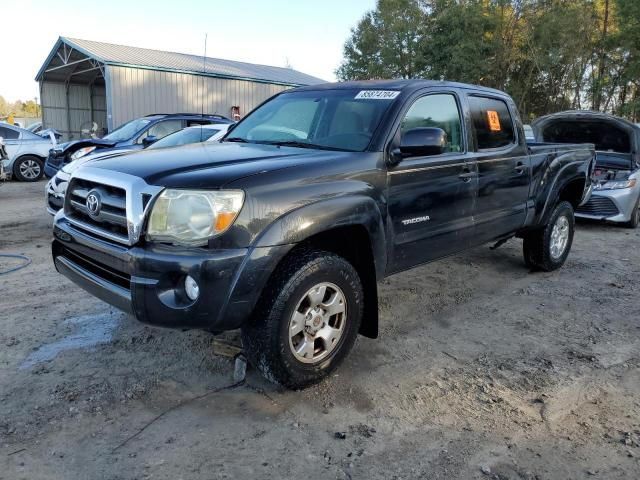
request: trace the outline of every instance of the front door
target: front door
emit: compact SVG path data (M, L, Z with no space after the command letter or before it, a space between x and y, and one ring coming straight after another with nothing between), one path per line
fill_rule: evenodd
M402 121L397 139L409 129L420 127L435 127L443 129L448 136L444 154L404 158L399 164L388 170L388 209L393 249L390 253L390 271L398 271L445 256L456 251L463 250L469 243L473 228L473 206L477 185L475 166L467 154L458 98L452 93L435 93L420 97L409 107Z

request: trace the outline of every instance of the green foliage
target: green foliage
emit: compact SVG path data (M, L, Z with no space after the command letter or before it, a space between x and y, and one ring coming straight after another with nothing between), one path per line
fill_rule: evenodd
M515 98L525 119L560 110L572 108L608 111L638 120L640 114L640 0L380 0L375 10L367 13L352 32L344 47L344 59L336 73L340 79L399 78L424 78L453 80L483 85L506 90Z
M13 103L8 102L0 94L0 119L5 118L12 114L16 117L26 117L37 118L41 116L41 107L33 100L29 100L25 102L19 100Z

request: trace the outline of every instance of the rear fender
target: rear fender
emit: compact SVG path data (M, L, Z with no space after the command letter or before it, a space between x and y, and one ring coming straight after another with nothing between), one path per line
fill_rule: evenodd
M544 173L540 182L535 204L535 215L533 223L534 226L545 225L562 195L563 191L573 182L578 181L582 181L584 185L584 193L588 188L587 181L589 168L584 159L580 160L567 160L563 161L564 156L560 156L552 161Z

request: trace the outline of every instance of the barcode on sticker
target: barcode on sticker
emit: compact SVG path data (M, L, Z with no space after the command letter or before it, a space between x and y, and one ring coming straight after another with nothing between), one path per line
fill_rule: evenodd
M359 92L355 97L355 99L364 99L387 100L391 100L396 98L400 93L400 91L371 90L365 90Z

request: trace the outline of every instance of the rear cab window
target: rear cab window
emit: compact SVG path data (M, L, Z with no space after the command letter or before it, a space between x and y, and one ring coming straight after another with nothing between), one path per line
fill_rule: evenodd
M479 151L505 148L516 144L516 139L513 119L506 102L500 99L481 96L469 96L468 98L473 126Z

